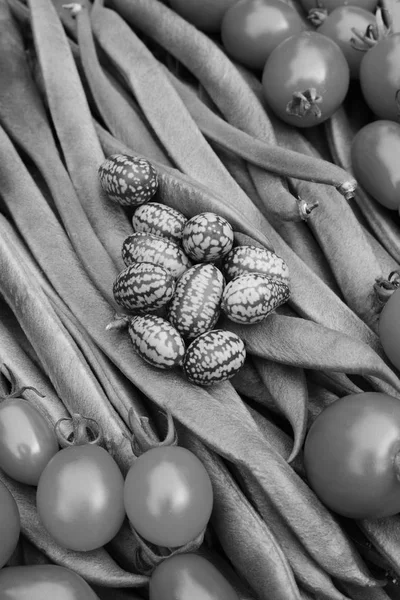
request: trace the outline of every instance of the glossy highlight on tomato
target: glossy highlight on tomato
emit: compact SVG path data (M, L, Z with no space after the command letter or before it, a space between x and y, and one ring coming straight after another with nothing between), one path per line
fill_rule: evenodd
M7 398L0 403L0 468L8 475L17 481L30 485L37 485L41 474L46 465L59 449L58 443L53 429L42 414L27 400L20 398Z
M189 450L175 446L153 448L140 455L133 463L125 479L124 496L125 510L133 527L147 541L166 547L178 547L196 538L204 529L209 521L213 504L213 493L211 481L205 468L200 460Z
M224 12L238 0L169 0L170 7L185 19L199 29L209 33L215 33L219 31Z
M360 65L365 53L357 49L351 41L354 36L353 28L364 34L369 26L376 24L376 19L373 13L358 6L346 5L335 8L327 17L317 31L335 41L341 49L348 63L350 71L350 76L353 80L359 78Z
M248 67L256 69L262 69L270 53L280 42L294 34L298 33L305 28L297 12L290 6L280 0L240 0L225 12L221 26L221 39L228 54L232 57Z
M375 115L381 119L387 119L399 122L400 114L400 33L396 33L381 40L372 48L366 52L361 62L359 75L361 88L364 98L366 102Z
M0 481L0 569L7 563L14 551L18 543L20 532L20 514L16 503L9 489Z
M87 444L63 448L50 461L40 477L36 497L38 514L45 528L60 545L71 550L86 551L98 548L109 542L116 534L120 528L125 516L123 501L123 490L124 480L117 464L106 450L96 445Z
M84 579L74 571L57 565L35 565L33 566L24 566L6 567L0 571L0 598L3 600L98 600L98 597Z
M307 435L304 448L304 462L309 485L324 504L333 511L343 516L356 519L371 518L380 518L396 514L400 509L400 400L385 394L376 392L365 392L340 398L328 407L316 418Z
M149 590L149 600L239 600L238 596L231 585L213 564L200 555L189 553L175 555L163 561L154 571L150 579Z
M367 191L381 204L391 210L398 210L400 203L400 171L399 167L400 145L400 125L390 120L378 120L367 124L358 131L353 140L351 150L351 157L353 172L359 184Z
M349 85L349 69L345 56L339 47L334 41L318 32L310 31L305 31L299 34L294 35L280 43L272 52L267 60L263 71L262 82L264 95L267 102L276 115L286 122L297 127L310 127L321 123L330 117L337 109L345 98ZM320 100L311 105L299 116L291 105L295 94L305 94L308 90L313 90ZM308 105L303 101L303 107Z

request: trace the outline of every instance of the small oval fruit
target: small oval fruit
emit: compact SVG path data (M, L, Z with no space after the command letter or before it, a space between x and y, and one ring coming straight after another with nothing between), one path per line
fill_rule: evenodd
M234 247L224 258L222 262L221 269L228 282L237 276L249 273L262 273L269 276L272 279L283 281L288 284L289 280L289 271L286 262L274 252L265 248L248 245Z
M156 171L150 162L143 158L121 154L114 154L109 157L103 162L99 168L99 174L101 185L104 190L110 199L124 206L138 206L148 201L153 197L157 190L158 184L158 177Z
M113 293L116 303L123 308L133 311L150 312L158 310L167 304L171 299L174 293L175 287L175 279L172 274L163 267L149 263L143 262L141 263L133 263L120 272L115 281L113 287Z
M183 340L178 331L166 320L160 317L153 315L133 316L129 321L128 330L135 350L145 361L152 365L161 369L168 369L176 367L182 363L185 352L185 345Z
M241 338L234 333L226 330L216 329L202 334L192 341L185 354L183 365L183 370L186 377L190 382L198 385L205 386L229 379L235 375L243 365L246 357L246 352L244 344Z
M182 240L182 244L185 252L194 262L215 262L227 254L231 249L233 245L234 237L233 229L227 220L217 214L210 212L204 212L196 215L187 221L183 231Z
M12 555L17 545L20 534L20 515L18 507L14 498L10 491L2 481L0 481L0 532L1 536L0 551L0 570L6 564Z
M182 236L183 229L188 219L179 211L169 206L156 202L149 202L138 207L135 211L132 217L132 223L134 231L138 232L149 233L166 238L170 239L180 244Z
M233 278L226 286L223 293L221 303L221 309L231 321L242 324L254 324L263 320L274 310L289 299L290 293L288 285L284 282L273 280L266 275L257 273L249 273Z
M212 264L199 264L190 268L178 279L173 296L168 308L168 319L184 338L190 340L207 331L213 327L217 321L220 313L220 304L225 282L224 278L220 270Z
M135 232L124 240L122 247L122 256L124 263L128 266L136 262L147 262L161 266L168 270L174 277L178 277L192 265L191 262L180 246L169 240L153 234L139 232Z

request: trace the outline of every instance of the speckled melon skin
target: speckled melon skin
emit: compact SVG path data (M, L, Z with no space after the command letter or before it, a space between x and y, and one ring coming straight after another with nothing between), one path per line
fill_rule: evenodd
M136 262L148 262L162 266L170 272L174 277L178 277L192 265L191 260L187 257L182 248L172 241L153 234L140 232L136 232L125 239L122 246L122 257L124 262L127 266Z
M186 351L183 363L183 371L187 379L192 383L203 386L206 386L229 379L235 375L243 365L246 357L246 352L244 344L240 337L233 333L225 330L217 329L206 332L191 342Z
M290 290L287 284L283 282L271 279L267 275L256 273L248 273L239 276L230 281L226 286L224 290L221 302L221 309L231 321L242 324L254 324L262 321L274 310L289 299L290 295Z
M236 246L223 258L221 268L227 281L229 281L238 276L248 273L262 273L269 276L271 279L275 279L289 284L289 270L285 261L274 252L265 248L248 245L249 246Z
M164 370L173 368L181 365L185 352L185 344L182 338L176 329L166 320L160 317L153 315L145 315L141 316L136 316L130 319L128 329L135 352L151 365Z
M100 165L99 170L100 183L110 199L124 206L138 206L150 200L154 195L158 187L158 178L157 173L151 163L143 158L131 156L123 154L114 154L109 157Z
M114 299L118 305L130 311L149 312L156 311L166 305L172 298L175 288L175 278L163 267L149 263L143 262L141 263L134 263L125 268L117 277L114 283L113 288Z
M179 244L181 243L182 235L184 227L188 219L179 211L173 208L163 204L155 202L147 202L136 209L132 217L132 224L134 231L138 232L149 233L169 239Z
M230 251L232 247L234 239L234 233L230 223L222 217L212 212L204 212L196 215L187 221L183 231L182 240L183 249L190 258L195 262L201 262L205 263L218 261Z
M213 328L218 319L220 312L220 304L225 283L222 273L213 264L198 264L189 269L178 279L173 297L168 308L168 319L180 333L184 339L190 340Z

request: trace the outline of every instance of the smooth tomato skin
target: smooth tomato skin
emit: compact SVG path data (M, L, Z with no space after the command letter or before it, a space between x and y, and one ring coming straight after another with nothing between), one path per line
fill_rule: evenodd
M13 553L18 543L20 532L20 514L16 503L11 493L5 485L0 480L0 569L5 565Z
M360 71L359 76L361 89L366 102L375 115L381 119L387 119L395 121L399 121L399 106L396 101L396 95L400 87L400 71L398 66L400 63L400 32L384 38L364 54L360 66Z
M358 80L361 61L364 55L362 51L356 49L351 45L350 40L355 36L351 28L355 28L364 33L369 25L376 24L376 19L373 13L357 6L350 5L348 6L340 6L334 9L328 16L321 26L316 30L320 33L329 37L338 44L346 58L350 71L350 77Z
M393 461L400 448L400 400L382 393L366 392L343 397L330 405L319 415L310 428L304 445L304 462L309 485L324 504L333 511L343 516L356 519L371 518L379 518L396 514L400 511L400 482L396 477Z
M240 600L234 589L216 567L203 557L193 553L177 554L163 561L154 571L150 579L149 588L149 600L186 600L190 599L203 600Z
M379 318L379 337L385 353L394 366L400 370L400 290L396 290L390 297L384 306Z
M21 398L9 398L0 403L0 468L8 475L17 481L30 485L36 486L44 468L59 449L58 443L54 431L40 412L28 401Z
M290 6L279 0L240 0L227 10L223 18L221 28L221 39L228 54L241 63L253 69L262 69L270 53L280 42L294 34L298 33L305 28L297 12Z
M377 4L377 0L351 0L351 5L360 7L367 11L374 12L376 8ZM322 0L322 8L324 8L330 13L339 6L344 6L350 4L349 0ZM316 0L301 0L301 4L306 12L319 6Z
M175 446L150 449L136 459L129 470L125 480L124 495L125 509L129 520L137 532L147 541L166 547L178 547L194 539L206 527L211 514L213 503L213 489L208 473L200 460L190 450Z
M359 184L375 198L382 205L392 210L398 210L400 203L400 171L399 167L400 145L400 125L392 121L386 120L377 120L366 125L359 130L353 140L351 150L351 157L353 172Z
M224 14L228 8L234 4L238 0L169 0L169 6L186 20L191 23L199 29L209 33L215 33L219 32Z
M5 600L98 600L98 597L84 579L72 570L56 565L36 565L34 566L26 566L6 567L0 571L0 599Z
M337 44L329 38L317 32L311 31L305 31L299 34L294 35L280 43L272 52L266 62L263 72L262 81L264 96L271 109L284 121L297 127L310 127L321 123L330 117L337 109L345 98L349 85L349 68L345 57ZM317 105L323 114L319 118L311 114L300 117L288 113L286 109L295 92L303 92L314 87L322 98L322 102Z
M98 548L109 542L116 534L122 525L125 515L123 500L123 477L116 463L106 450L96 445L87 444L80 446L72 446L59 451L50 461L43 471L38 484L36 499L38 514L45 528L60 545L68 549L79 551L86 551Z

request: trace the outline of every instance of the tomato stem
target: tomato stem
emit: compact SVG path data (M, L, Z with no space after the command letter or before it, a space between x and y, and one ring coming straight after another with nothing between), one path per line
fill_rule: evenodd
M10 393L0 393L0 400L5 400L11 398L18 398L23 397L24 392L28 390L33 392L40 397L42 398L46 397L38 391L35 387L31 386L24 386L18 387L17 380L14 374L10 368L3 362L0 368L1 374L9 381L11 390Z
M381 307L386 303L393 293L395 291L400 287L400 270L395 270L390 273L387 279L383 278L377 278L374 287L375 294L378 301Z
M103 441L103 436L101 428L95 419L83 416L78 413L73 413L71 417L59 419L55 425L55 431L60 447L65 448L71 446L76 446L88 444L97 445L101 445ZM72 432L67 435L64 434L61 429L61 424L67 422L72 426Z
M318 27L322 25L326 19L328 15L328 13L327 9L320 7L316 7L318 8L314 8L310 9L307 15L307 19L311 22L313 26Z
M322 113L318 105L322 102L322 96L318 94L316 88L310 88L302 92L294 92L291 101L289 101L286 108L286 112L296 117L302 118L312 113L317 118L321 117Z
M132 431L131 445L133 454L137 457L152 448L177 445L177 435L173 420L172 414L168 410L166 411L167 423L167 432L164 440L160 441L150 423L148 417L139 416L132 407L128 414L128 423Z

